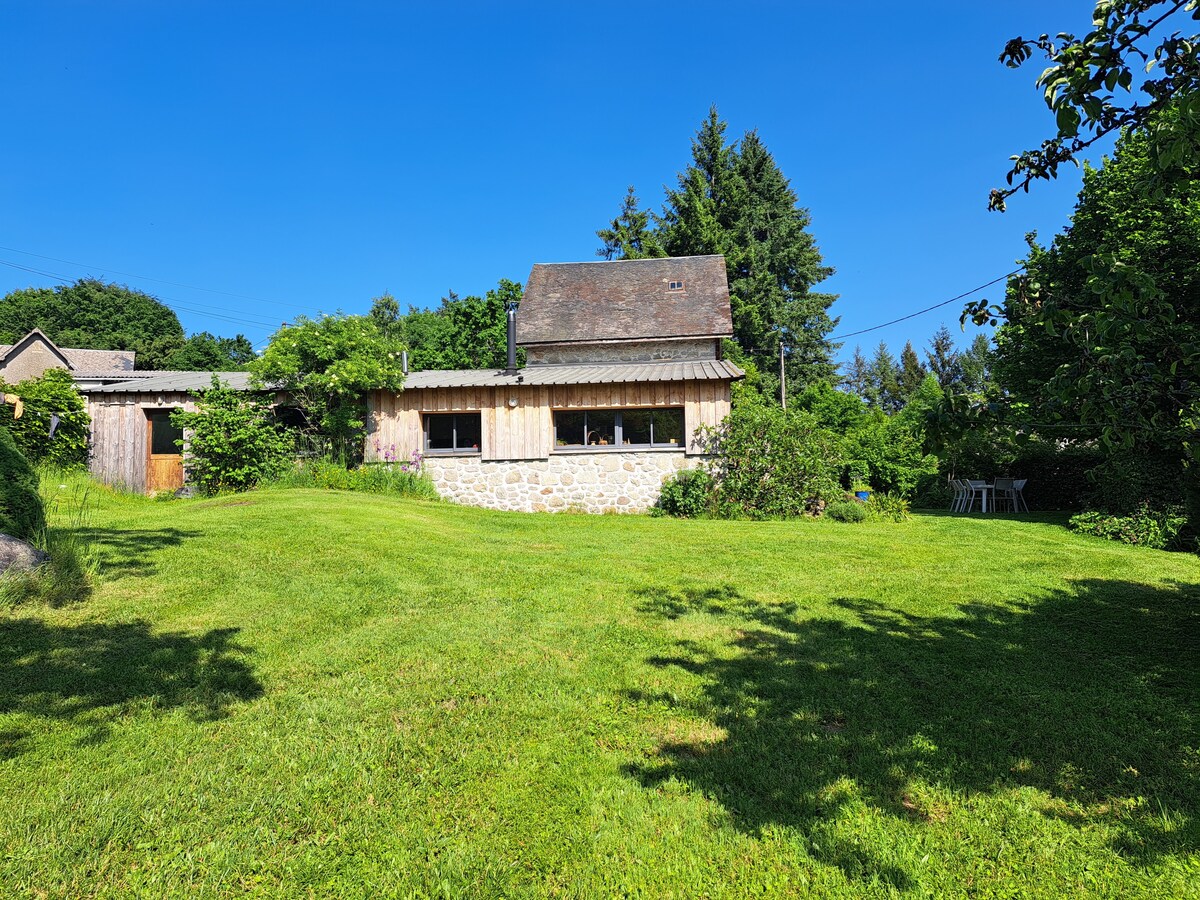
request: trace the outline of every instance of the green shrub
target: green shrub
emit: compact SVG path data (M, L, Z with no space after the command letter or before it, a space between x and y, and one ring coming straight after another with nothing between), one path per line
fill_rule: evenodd
M913 496L922 478L937 471L938 461L936 457L926 454L923 448L924 438L911 422L898 416L888 417L876 412L847 433L843 441L842 452L848 463L841 482L847 488L859 481L867 482L877 490L894 493L906 498Z
M1117 452L1105 457L1091 472L1091 490L1087 499L1087 507L1119 516L1130 516L1145 507L1155 510L1167 510L1179 504L1185 474L1182 460L1150 452Z
M21 453L7 428L0 427L0 532L27 541L37 538L44 530L46 525L44 507L39 491L39 481L30 463Z
M712 477L702 468L682 469L663 483L662 490L654 511L663 514L677 517L692 518L708 513L712 507L714 486Z
M1159 549L1167 549L1177 546L1177 540L1186 522L1186 518L1177 507L1171 512L1154 511L1148 506L1144 506L1130 515L1120 516L1094 511L1077 514L1069 520L1069 527L1078 533L1102 537L1130 544Z
M921 509L949 509L954 496L954 491L946 476L939 473L928 473L919 479L912 498L912 506Z
M90 418L85 410L85 402L66 369L49 369L41 377L10 386L0 382L0 392L14 393L22 399L24 408L21 418L15 420L13 406L0 406L0 426L8 428L17 447L30 463L36 466L46 464L63 469L84 467L87 462ZM52 439L50 433L53 414L60 418Z
M423 471L420 454L414 454L412 461L397 463L372 463L348 470L343 464L327 458L309 460L276 480L275 486L289 488L311 488L395 495L435 500L440 498L431 480Z
M850 523L858 523L866 520L869 515L866 504L851 500L840 500L828 504L823 512L825 516L836 521Z
M865 505L868 514L871 518L883 521L900 522L909 518L909 502L901 497L885 493L873 492Z
M212 388L199 395L196 412L176 411L171 416L172 423L185 430L186 463L189 481L202 493L211 495L223 491L242 491L279 476L289 466L290 442L276 425L266 402L255 395L233 390L220 384L218 377L214 374Z
M743 401L717 429L704 429L700 435L707 451L715 456L709 470L714 482L714 511L722 516L784 517L818 513L825 504L842 496L837 480L843 467L838 436L820 426L816 418L807 412L782 409L757 402Z

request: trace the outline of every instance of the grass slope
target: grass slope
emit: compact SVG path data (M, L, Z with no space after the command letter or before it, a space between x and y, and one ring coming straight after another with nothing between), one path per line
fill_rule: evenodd
M472 896L1153 897L1197 895L1200 878L1200 565L1197 560L1072 536L1054 524L923 515L904 525L692 522L643 518L500 514L434 503L296 489L205 501L152 502L104 493L87 529L102 555L102 583L85 603L59 609L19 607L0 617L0 883L6 896Z

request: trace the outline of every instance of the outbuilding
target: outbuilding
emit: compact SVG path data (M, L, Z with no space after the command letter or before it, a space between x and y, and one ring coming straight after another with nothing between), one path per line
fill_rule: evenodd
M501 370L444 370L409 372L403 392L376 391L369 396L370 418L365 454L368 461L406 460L419 453L439 493L460 503L523 511L578 509L591 512L644 510L656 503L664 479L705 459L699 430L718 426L730 410L730 384L745 373L722 356L722 342L733 335L725 262L722 256L534 265L518 310L510 312L510 364ZM525 349L527 365L517 369L513 352L517 345Z

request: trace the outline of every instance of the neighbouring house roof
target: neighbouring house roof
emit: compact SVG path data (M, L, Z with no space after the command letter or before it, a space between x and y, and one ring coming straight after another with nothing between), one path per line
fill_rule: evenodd
M739 379L746 373L726 360L690 360L653 363L592 364L570 365L539 365L522 369L511 375L505 370L431 370L410 372L405 380L404 390L436 388L532 385L556 385L730 380Z
M154 373L151 377L142 377L83 388L84 393L190 393L211 388L213 375L215 374L222 384L236 390L246 390L251 388L249 372L230 372L178 371Z
M0 366L19 355L21 351L39 339L60 359L64 366L73 372L85 372L99 374L107 374L115 372L131 372L134 368L135 351L99 350L76 348L60 348L41 330L35 328L13 345L0 345Z
M732 322L724 256L711 256L534 265L517 313L517 342L523 345L732 336ZM671 290L671 283L683 285Z

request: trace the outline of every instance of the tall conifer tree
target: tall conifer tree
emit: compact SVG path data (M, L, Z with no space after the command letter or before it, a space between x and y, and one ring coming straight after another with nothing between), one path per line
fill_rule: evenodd
M900 370L886 343L881 341L870 364L871 377L876 395L875 405L889 413L894 413L903 407L903 398L900 386Z
M837 322L827 312L836 295L816 293L811 289L834 272L823 261L814 239L806 230L811 221L807 210L799 207L796 193L755 131L745 135L739 144L726 142L727 126L713 107L692 141L692 162L677 178L677 187L668 189L662 213L655 218L654 236L667 256L722 254L726 258L735 340L745 356L761 370L763 391L778 398L778 370L781 344L790 393L818 381L834 382L838 374L832 356L835 347L827 337ZM612 240L620 252L618 221L597 233L605 243L599 254L608 257Z
M899 383L901 391L906 401L916 393L928 373L926 367L920 360L910 341L907 341L901 355L900 362Z
M618 259L640 259L666 256L659 243L657 234L650 226L651 213L639 209L639 202L632 184L627 190L620 213L607 227L596 232L604 244L596 253L607 260Z
M930 341L930 348L926 355L930 371L937 377L939 384L944 390L956 386L962 379L962 369L960 355L955 349L953 339L947 327L943 323Z
M871 365L862 354L861 347L856 345L852 359L846 366L846 374L843 379L842 383L845 390L860 397L869 404L873 406L878 405L878 392L875 386Z

